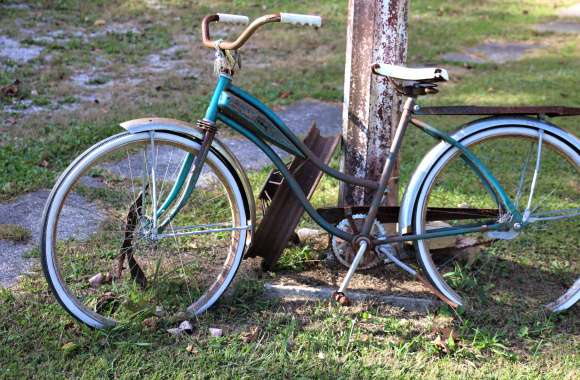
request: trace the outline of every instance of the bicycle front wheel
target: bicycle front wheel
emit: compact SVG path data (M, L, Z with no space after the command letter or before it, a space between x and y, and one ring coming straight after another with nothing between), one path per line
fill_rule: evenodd
M153 133L122 134L94 146L73 163L56 184L45 209L41 246L43 269L54 294L63 307L76 318L91 327L102 328L122 323L139 322L162 309L169 315L187 310L191 316L199 314L214 304L230 284L241 262L250 225L245 212L243 194L237 184L236 175L222 159L210 151L194 191L187 192L187 178L183 174L191 173L191 163L200 150L199 142L171 134Z
M468 234L457 237L417 241L415 245L418 259L425 273L435 287L451 300L460 305L468 304L472 307L486 309L507 307L525 310L536 309L555 301L565 293L567 298L551 304L552 310L559 311L571 306L578 299L578 261L580 241L580 179L579 175L580 159L577 141L569 141L535 128L506 126L480 132L462 141L494 175L517 209L526 219L521 228L513 228L508 231ZM451 148L432 165L419 193L414 216L415 233L422 234L441 228L466 228L510 221L513 216L501 203L499 195L483 182L457 148ZM441 215L441 209L454 209L446 215ZM438 213L429 211L439 208Z

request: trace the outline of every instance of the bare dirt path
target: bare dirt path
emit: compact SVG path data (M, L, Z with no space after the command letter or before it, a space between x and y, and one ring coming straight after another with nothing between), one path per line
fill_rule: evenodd
M21 196L11 202L0 205L0 225L5 224L18 225L30 231L31 238L23 242L16 242L8 240L0 240L0 286L7 287L14 285L20 275L30 270L38 262L36 258L27 257L27 254L37 247L41 232L40 222L45 202L50 191L42 190ZM81 239L85 238L92 233L104 216L95 204L88 202L80 196L73 196L62 214L65 228L61 231L63 238L75 237Z

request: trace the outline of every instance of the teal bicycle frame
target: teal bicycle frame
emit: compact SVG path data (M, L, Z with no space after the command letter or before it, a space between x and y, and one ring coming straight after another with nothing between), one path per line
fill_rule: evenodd
M308 214L325 230L333 235L350 242L354 242L355 236L337 228L322 217L312 205L283 161L272 149L271 144L295 156L308 159L323 172L346 183L362 186L376 190L373 202L361 233L367 234L376 217L378 208L382 200L392 169L392 160L387 160L380 182L356 178L337 171L321 162L270 108L248 93L232 84L232 77L221 73L203 120L205 124L213 126L214 130L206 130L204 136L204 144L210 144L215 134L215 125L218 120L238 132L252 142L268 157L283 176L291 189ZM397 131L401 141L407 125L413 124L432 137L445 141L461 151L461 157L476 174L496 201L512 218L509 223L522 222L522 217L498 181L480 160L466 147L447 134L427 124L411 118L415 99L408 98ZM178 199L177 203L164 222L158 227L161 232L186 203L196 184L201 168L195 168L195 161L203 163L208 150L201 149L197 157L190 153L182 165L178 178L169 194L157 211L157 218L168 212L170 205ZM509 228L508 222L492 221L488 224L468 225L433 229L426 233L418 235L397 235L373 241L376 245L398 242L428 239ZM389 157L397 157L400 147L400 143L393 145Z

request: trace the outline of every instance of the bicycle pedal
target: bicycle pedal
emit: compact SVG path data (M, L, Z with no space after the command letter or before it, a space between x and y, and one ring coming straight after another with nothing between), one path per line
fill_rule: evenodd
M351 304L350 300L345 294L341 292L336 291L334 292L333 292L331 296L333 300L343 306L350 306Z

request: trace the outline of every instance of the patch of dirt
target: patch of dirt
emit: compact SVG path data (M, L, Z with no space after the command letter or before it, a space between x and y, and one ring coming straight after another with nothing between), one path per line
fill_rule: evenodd
M0 224L18 225L31 232L31 239L24 241L0 240L0 287L10 287L16 283L19 276L31 270L37 259L24 257L37 246L40 238L40 222L42 217L44 206L49 193L46 189L24 195L8 203L0 204ZM80 239L85 239L97 229L100 223L104 218L103 212L94 204L77 195L72 195L63 213L63 223L59 232L59 237L64 239L72 237Z
M370 270L357 272L353 277L349 287L351 291L365 292L373 294L384 294L425 298L430 298L432 297L428 290L420 283L411 279L406 273L392 265L383 265ZM299 272L291 271L280 271L272 282L277 285L311 286L320 287L329 287L337 289L346 275L347 269L340 265L329 251L326 260L314 263L304 270Z
M89 52L92 64L87 68L80 64L67 65L61 79L47 85L52 86L49 105L44 98L41 104L35 104L31 98L16 99L10 104L0 106L6 114L12 114L19 118L50 112L50 118L58 117L58 113L68 114L72 111L85 108L89 104L111 105L118 96L135 100L140 98L144 87L159 88L163 81L178 77L188 80L200 77L202 72L195 57L198 53L192 50L192 36L179 35L174 37L174 46L149 55L136 64L121 63L107 58L97 50ZM16 70L11 62L21 65L33 65L36 72L52 75L58 68L64 50L52 49L48 52L45 45L65 46L77 39L87 44L94 39L112 34L142 33L142 26L137 22L107 23L86 27L63 25L47 16L39 20L28 14L23 18L14 19L16 35L0 32L0 68L7 71ZM47 86L35 83L25 77L27 86L33 88L38 85ZM33 63L34 58L41 58Z
M560 17L567 18L580 18L580 3L571 6L563 9L558 12L558 16Z
M0 8L6 9L17 10L29 10L31 9L30 5L26 4L13 3L10 3L6 4L0 4Z
M37 46L25 46L21 44L18 41L8 37L0 35L0 58L8 59L15 62L20 63L25 63L39 56L43 52L44 48Z
M493 63L501 64L522 59L525 55L546 46L544 44L536 42L525 42L486 42L458 53L448 53L443 55L442 59L453 62L474 63L474 64Z
M538 25L534 28L540 32L549 32L567 34L580 34L580 22L572 21L560 20Z

